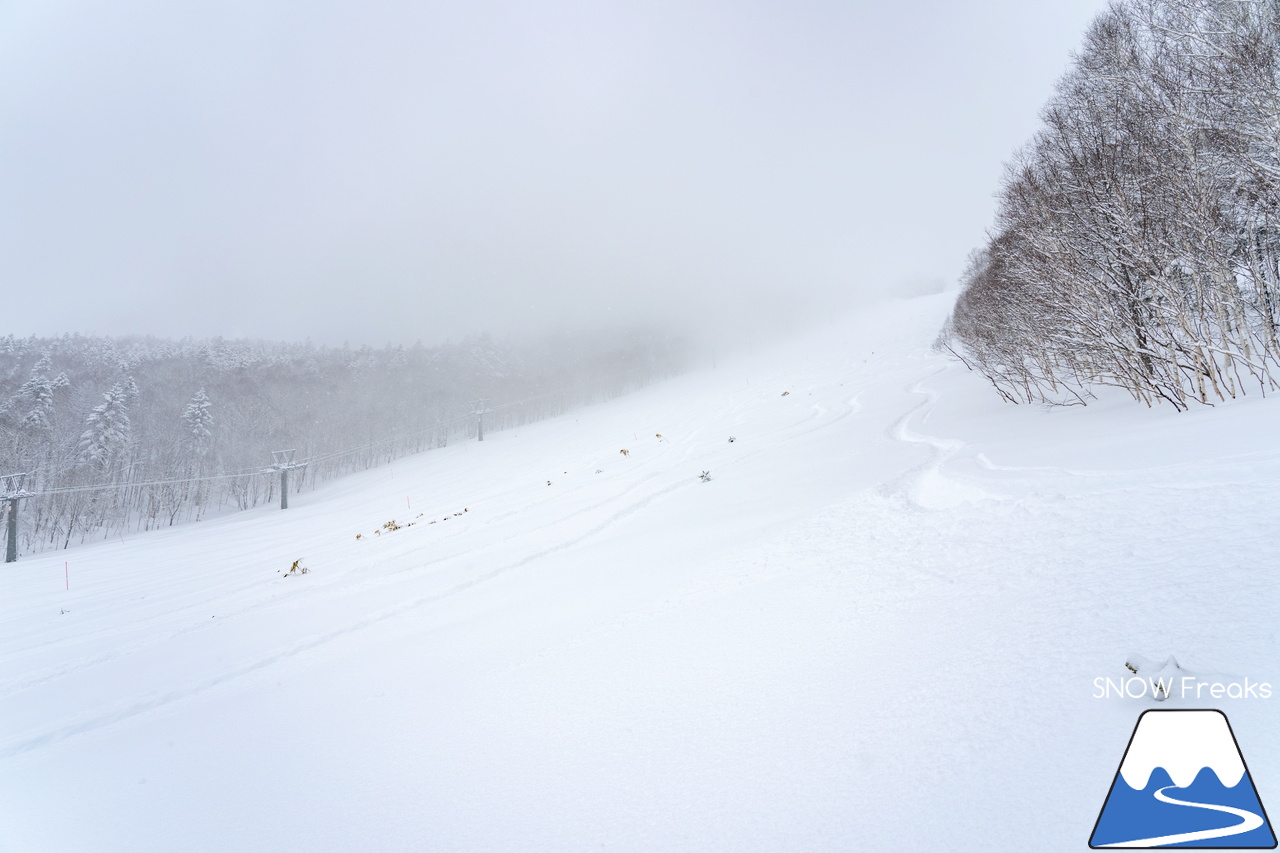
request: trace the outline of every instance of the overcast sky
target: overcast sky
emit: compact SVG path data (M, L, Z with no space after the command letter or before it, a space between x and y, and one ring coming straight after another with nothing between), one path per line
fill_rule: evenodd
M479 0L231 2L0 0L0 332L242 336L338 343L433 342L486 329L498 333L671 320L718 329L730 324L753 328L838 309L869 295L955 278L990 222L1003 161L1035 130L1037 114L1102 0L929 2Z

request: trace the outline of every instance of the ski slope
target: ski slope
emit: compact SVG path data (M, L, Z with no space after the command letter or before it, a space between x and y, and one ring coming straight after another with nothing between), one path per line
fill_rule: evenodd
M1086 408L1046 409L1005 405L978 377L928 349L952 299L945 295L889 303L757 353L562 417L411 457L295 496L287 513L268 508L25 558L0 570L0 850L21 853L188 851L569 851L1083 850L1145 699L1094 699L1094 678L1123 676L1126 654L1176 658L1198 677L1279 683L1275 615L1280 609L1273 544L1280 529L1279 401L1258 397L1180 414L1111 395ZM1280 749L1273 698L1213 702L1229 715L1263 799L1280 802ZM309 574L283 576L296 559Z

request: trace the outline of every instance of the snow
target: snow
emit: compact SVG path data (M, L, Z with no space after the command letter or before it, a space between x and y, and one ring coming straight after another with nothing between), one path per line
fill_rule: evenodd
M612 851L1075 850L1084 848L1138 715L1153 699L1095 698L1095 678L1127 678L1126 656L1175 657L1200 678L1278 683L1273 562L1280 456L1273 439L1279 401L1255 397L1180 414L1110 395L1088 407L1046 409L1005 404L976 376L928 349L952 296L897 301L745 357L559 418L425 453L297 495L286 513L268 508L30 557L0 570L0 849L7 851ZM1222 700L1264 804L1280 789L1280 746L1271 699ZM1206 707L1174 695L1160 707ZM283 576L299 558L309 574Z
M1228 787L1236 786L1246 772L1225 717L1221 713L1211 710L1188 710L1177 714L1157 713L1144 715L1139 722L1120 768L1124 781L1134 790L1144 790L1155 767L1163 767L1169 774L1174 785L1181 788L1189 787L1203 768L1211 768L1222 784Z

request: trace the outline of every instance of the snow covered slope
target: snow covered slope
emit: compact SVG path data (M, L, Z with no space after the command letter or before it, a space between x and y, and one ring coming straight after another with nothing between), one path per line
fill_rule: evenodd
M927 349L950 304L947 295L893 303L784 345L564 417L420 455L298 495L288 512L267 509L24 559L0 571L0 851L100 851L1083 850L1136 718L1150 699L1094 698L1096 677L1120 678L1127 654L1176 659L1199 679L1279 682L1275 620L1280 598L1273 555L1280 503L1279 401L1257 398L1182 414L1117 399L1055 411L1005 405L977 377ZM1173 700L1163 706L1220 707L1229 714L1263 801L1280 800L1276 699ZM309 574L283 576L296 559Z

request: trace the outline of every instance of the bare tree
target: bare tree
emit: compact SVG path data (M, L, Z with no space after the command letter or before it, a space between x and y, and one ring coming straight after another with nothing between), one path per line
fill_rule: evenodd
M1080 52L1043 113L1043 127L1006 170L994 232L963 280L964 290L939 342L987 376L1006 400L1083 404L1097 385L1119 386L1147 404L1164 400L1179 408L1277 387L1277 286L1280 282L1280 103L1277 7L1259 0L1131 0L1100 15L1087 32Z

